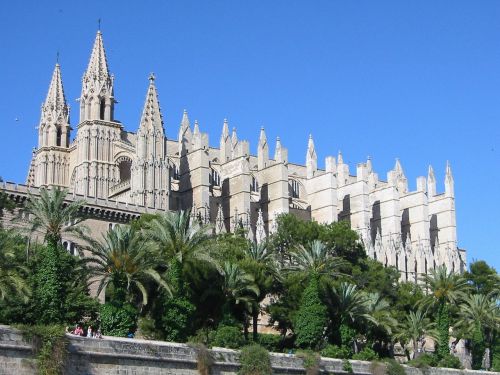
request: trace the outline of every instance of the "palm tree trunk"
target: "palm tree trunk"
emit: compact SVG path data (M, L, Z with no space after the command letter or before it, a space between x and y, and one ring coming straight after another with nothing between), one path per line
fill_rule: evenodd
M256 303L252 306L252 310L253 328L253 341L256 342L258 341L258 317L259 311L257 307L258 306Z

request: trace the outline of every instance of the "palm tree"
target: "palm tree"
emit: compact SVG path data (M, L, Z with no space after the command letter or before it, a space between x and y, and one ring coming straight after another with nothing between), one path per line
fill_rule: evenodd
M391 335L398 324L396 320L392 315L389 302L384 298L377 292L373 293L367 293L367 304L368 314L375 322L377 328L381 329L389 335Z
M26 281L26 276L29 274L27 268L20 264L16 258L16 245L14 235L8 231L0 230L0 300L4 300L7 298L13 298L20 297L25 300L30 294L30 289Z
M431 322L426 313L421 309L414 311L410 311L405 320L400 326L399 332L395 336L395 338L400 340L405 343L411 342L413 353L413 359L415 356L418 351L418 346L426 336L432 339L434 339L436 335L435 327L435 323Z
M459 318L456 325L457 330L461 331L462 335L472 340L472 365L473 369L481 369L484 355L486 348L491 348L493 339L494 332L500 330L500 310L495 299L496 290L486 295L478 294L467 295L460 307L459 314Z
M163 261L181 269L186 265L198 262L204 262L218 268L217 262L211 257L208 243L211 238L211 228L207 225L202 225L196 220L191 220L190 211L180 211L176 212L167 212L148 222L144 234L145 238L157 244Z
M80 229L78 225L83 219L78 213L84 202L80 200L68 202L65 201L68 191L57 187L49 190L41 187L39 197L29 194L29 198L25 206L25 212L29 214L29 229L31 233L41 231L44 235L44 239L48 245L54 248L60 243L62 234L69 232L74 232Z
M60 322L64 316L64 306L65 290L60 262L60 244L62 234L66 232L80 232L77 224L81 223L82 218L78 216L78 212L82 205L82 201L64 202L68 191L58 188L48 189L41 188L38 196L30 195L25 207L25 212L29 214L29 224L30 235L37 231L42 232L47 246L41 249L36 266L33 291L34 295L35 307L40 323L53 323Z
M278 264L276 261L275 255L266 241L259 243L250 243L248 247L244 247L245 257L243 264L246 270L251 272L259 289L259 293L252 304L252 316L253 338L256 342L258 334L258 317L260 310L260 304L264 299L274 281L279 279L280 275L278 271Z
M333 277L341 275L343 274L338 270L347 263L341 258L332 256L329 248L322 242L318 240L314 240L306 246L300 245L293 249L291 255L291 265L289 268L292 270L301 271L309 274L313 273L318 275L325 274Z
M421 306L429 308L437 308L437 328L438 332L437 339L438 346L437 355L441 358L449 354L449 328L450 326L449 305L457 305L465 296L465 291L469 289L466 279L461 275L447 270L446 266L442 265L430 271L430 273L423 275L421 278L428 293L420 302Z
M101 241L85 236L85 241L89 244L83 248L91 254L85 260L89 267L89 271L98 283L97 294L99 295L110 283L114 288L116 302L121 303L125 302L127 294L132 294L132 297L140 295L142 304L146 305L148 301L148 292L145 284L152 281L171 294L169 286L155 269L157 262L152 250L151 243L143 240L140 235L132 226L117 226L105 233Z

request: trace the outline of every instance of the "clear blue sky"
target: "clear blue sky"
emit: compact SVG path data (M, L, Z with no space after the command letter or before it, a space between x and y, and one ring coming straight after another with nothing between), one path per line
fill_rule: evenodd
M254 153L260 128L263 124L272 145L277 135L290 151L290 161L304 162L308 135L313 134L321 168L326 156L342 151L353 173L356 165L370 155L381 179L399 157L413 190L417 176L426 175L428 165L433 164L438 180L438 191L442 191L446 159L450 160L454 174L459 245L468 250L468 259L484 259L500 270L499 219L500 149L500 1L292 1L93 1L32 1L2 1L0 7L0 176L7 180L24 183L32 150L37 141L36 127L58 51L66 94L72 106L72 124L76 126L78 118L76 98L80 95L81 78L87 64L97 27L97 19L102 17L102 30L111 70L115 74L116 116L131 131L137 130L150 72L155 72L168 137L175 137L184 107L188 110L191 120L198 119L202 130L210 133L210 144L218 144L223 119L227 117L241 139L249 139Z

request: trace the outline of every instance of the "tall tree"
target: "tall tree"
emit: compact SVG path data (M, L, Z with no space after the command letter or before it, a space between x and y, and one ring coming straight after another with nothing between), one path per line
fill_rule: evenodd
M395 335L395 338L405 344L410 344L413 352L413 358L415 358L417 352L425 337L429 337L433 339L436 338L435 323L431 322L424 310L419 309L415 311L410 311L400 326L398 331Z
M467 280L461 275L447 270L446 266L442 265L432 270L421 277L426 289L428 290L428 294L419 302L424 307L437 309L437 342L438 346L437 353L439 358L443 358L449 354L449 338L450 318L449 305L456 305L462 301L468 288Z
M49 190L41 188L38 196L30 194L24 210L29 214L29 227L30 233L41 233L47 246L42 249L35 273L34 292L34 298L37 314L41 323L60 323L64 316L64 297L65 293L60 264L60 255L62 250L60 244L62 234L68 232L76 232L80 229L78 225L82 220L78 213L82 205L82 201L65 202L67 191L59 188L54 188Z

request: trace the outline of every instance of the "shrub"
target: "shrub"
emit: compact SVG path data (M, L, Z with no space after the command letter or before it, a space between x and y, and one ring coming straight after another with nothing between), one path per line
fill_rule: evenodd
M337 345L328 345L321 351L321 355L325 357L341 359L345 359L349 358L351 354L349 348L336 346Z
M213 336L212 345L215 346L228 348L233 349L239 349L245 344L245 340L241 331L238 327L230 326L220 326L215 332Z
M437 364L438 360L436 356L432 354L424 353L408 362L408 365L418 368L422 368L435 367Z
M344 359L343 362L342 366L342 370L348 373L353 373L353 371L352 364L350 363L348 359Z
M161 319L164 331L166 341L185 342L192 331L191 326L192 317L196 308L185 296L176 296L166 300L164 308L164 313Z
M194 347L196 351L197 367L198 373L201 375L210 375L212 367L214 363L214 360L211 353L204 344L196 344L192 347Z
M155 325L155 320L152 318L148 316L144 317L139 318L138 323L138 331L137 333L143 338L151 340L158 340L162 339L161 334L157 329Z
M195 344L202 344L208 347L210 347L214 338L216 332L212 329L207 327L202 327L196 331L194 335L188 338L188 342Z
M35 357L38 373L42 375L57 375L62 374L66 353L66 347L65 330L63 326L57 325L47 325L31 326L23 325L17 327L22 331L24 338L32 343L36 357Z
M281 343L282 339L280 335L272 334L258 334L258 344L267 349L268 351L273 352L278 352L280 351Z
M373 361L370 366L370 371L372 375L386 375L387 373L387 367L385 363L378 361Z
M306 371L306 375L315 375L319 374L319 370L320 356L316 353L311 350L303 350L305 351L301 351L296 355L303 360L303 365Z
M309 284L305 290L294 322L294 331L296 335L296 346L303 348L309 348L313 349L319 347L323 339L324 328L327 322L327 308L321 301L319 294L319 287L317 275L311 275Z
M387 371L387 375L406 375L406 373L404 367L394 359L387 359L386 361Z
M103 334L113 336L125 337L130 332L135 330L137 317L137 311L133 305L125 304L122 306L117 306L112 303L106 303L100 307L100 327Z
M447 354L438 361L437 367L460 369L462 368L462 365L458 357L455 356L451 354Z
M253 344L254 345L245 346L241 351L240 360L241 368L238 375L272 375L272 370L271 363L269 353L266 349L259 345Z
M372 361L378 359L378 356L372 348L366 347L358 353L355 353L352 357L352 359L359 360L368 361Z

